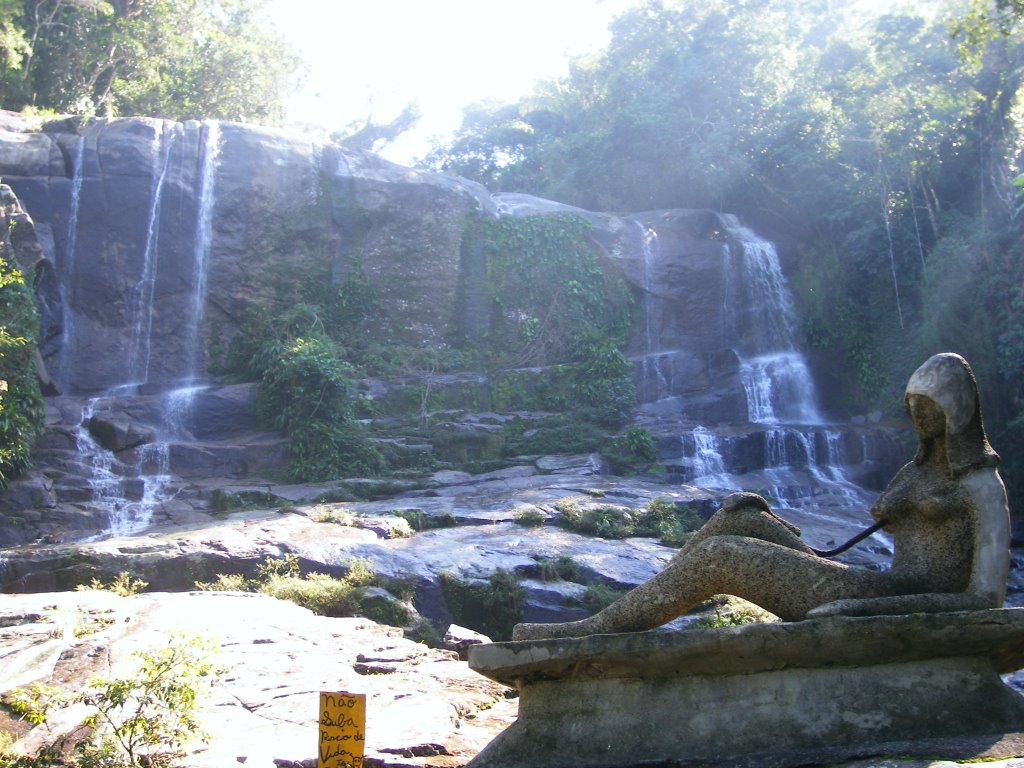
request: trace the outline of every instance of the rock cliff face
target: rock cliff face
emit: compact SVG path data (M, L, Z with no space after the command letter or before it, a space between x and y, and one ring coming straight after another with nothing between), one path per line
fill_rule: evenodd
M212 334L229 340L267 280L257 280L265 270L307 271L341 284L351 263L359 263L413 343L439 342L451 333L459 273L461 232L467 217L489 212L487 192L469 183L394 166L371 155L358 155L282 134L240 125L136 119L85 123L62 121L33 132L9 118L0 139L0 172L33 217L49 276L40 299L45 308L42 352L64 394L100 393L127 384L160 388L202 377Z
M270 300L298 302L301 282L337 288L363 280L374 296L372 324L391 344L466 355L500 323L485 250L477 238L482 223L572 213L586 222L586 241L606 279L623 281L632 297L632 321L625 352L633 363L639 404L636 420L656 435L663 478L711 489L712 497L737 488L768 490L783 507L842 508L837 536L865 506L864 486L880 487L905 454L891 429L830 425L821 414L810 373L794 341L794 314L775 248L726 214L675 209L612 217L518 194L494 195L466 180L396 166L376 157L280 132L229 123L66 119L35 127L10 114L0 116L0 175L25 208L24 246L37 288L41 319L40 349L52 386L47 433L37 452L38 474L0 495L0 547L27 543L43 535L77 538L100 531L128 534L152 522L193 522L211 511L211 489L248 484L283 467L287 444L279 434L261 433L253 415L254 384L224 386L211 375L227 346L257 319ZM491 439L512 418L529 430L544 413L492 414L489 373L476 363L474 370L360 382L361 393L377 402L413 400L420 416L430 396L446 403L443 419L451 435ZM406 444L405 450L437 451L437 446Z
M764 243L730 217L706 211L661 211L622 218L583 211L521 195L492 195L471 181L395 166L375 156L243 125L134 119L86 122L66 119L33 131L10 115L0 125L0 172L31 216L44 258L39 267L43 357L62 394L98 394L128 387L154 392L205 379L211 348L227 345L280 274L281 284L298 274L340 286L357 270L377 295L378 321L400 342L441 348L486 336L491 316L485 306L482 257L464 235L475 218L575 212L590 221L592 243L608 268L628 280L639 305L627 353L637 360L641 402L686 395L687 417L698 423L750 421L740 364L762 354L794 351L784 325L793 321L776 284L782 274L750 272ZM814 421L798 413L788 421Z

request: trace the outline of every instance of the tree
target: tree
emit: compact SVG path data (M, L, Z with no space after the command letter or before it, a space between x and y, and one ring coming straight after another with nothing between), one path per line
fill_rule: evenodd
M171 119L214 118L269 123L278 122L282 116L282 100L298 61L280 37L262 27L257 15L265 0L124 0L115 3L102 0L4 0L0 8L0 42L4 56L2 62L3 108L18 110L27 106L77 114L122 115L147 115Z

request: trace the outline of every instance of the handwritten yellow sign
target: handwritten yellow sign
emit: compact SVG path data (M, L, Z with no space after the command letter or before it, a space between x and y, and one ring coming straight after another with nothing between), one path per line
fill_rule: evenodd
M362 768L364 751L366 700L365 694L356 694L344 692L320 692L319 737L317 768Z

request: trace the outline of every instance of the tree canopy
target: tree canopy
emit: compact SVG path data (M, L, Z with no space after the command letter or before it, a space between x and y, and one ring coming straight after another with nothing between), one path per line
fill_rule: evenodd
M0 0L0 106L13 110L31 108L76 114L152 116L178 120L212 118L274 124L283 118L282 101L299 62L280 36L264 27L258 15L264 0Z

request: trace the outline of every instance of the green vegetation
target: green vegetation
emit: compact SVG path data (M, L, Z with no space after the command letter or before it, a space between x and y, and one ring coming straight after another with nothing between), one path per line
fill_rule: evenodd
M257 576L253 580L237 574L219 574L213 582L197 582L195 588L206 591L245 591L262 593L278 599L291 601L320 615L336 617L363 616L377 622L402 627L409 626L413 619L413 611L406 604L411 598L411 586L405 581L378 577L373 571L370 561L364 558L353 558L348 561L345 577L337 578L317 572L302 574L297 556L290 553L279 559L267 558L257 568ZM388 598L369 588L378 587L392 594Z
M618 589L598 581L587 586L582 599L582 604L584 608L592 614L596 614L613 603L626 593L626 590Z
M257 402L257 412L262 420L289 435L289 475L293 481L321 481L355 475L372 475L382 470L382 459L372 445L368 444L358 424L354 421L351 379L354 371L340 356L339 351L331 340L295 338L282 345L272 342L264 347L265 362Z
M658 459L657 444L653 435L645 428L641 426L636 425L626 428L612 443L610 448L602 452L615 474L623 474L635 469L640 466L648 466L654 464Z
M31 466L31 450L42 430L44 415L43 401L36 373L34 358L38 323L34 299L21 273L13 263L10 232L0 232L0 490ZM6 221L6 217L0 215L0 222Z
M393 510L393 514L407 522L414 532L419 532L441 528L450 528L458 525L457 519L449 513L444 513L436 515L429 515L418 509L412 508Z
M99 677L92 679L76 700L96 708L96 712L85 721L93 729L89 736L77 743L78 763L82 768L128 768L172 765L185 754L183 748L193 740L205 738L199 718L199 710L208 698L217 680L225 671L217 661L217 648L211 639L174 635L159 649L138 653L139 669L133 677L114 679Z
M543 526L547 518L546 514L541 510L532 506L527 506L518 508L513 511L513 522L524 527L538 527Z
M0 4L0 104L4 109L109 116L140 115L180 120L214 118L272 124L283 119L283 102L298 62L280 35L268 29L259 17L263 0L154 0L146 2L66 2L62 0L8 1Z
M563 555L556 558L543 558L538 560L539 575L541 580L551 582L560 580L565 581L575 581L579 576L579 566L571 557Z
M76 586L76 591L91 589L108 591L123 597L129 597L144 591L148 584L145 580L137 578L129 571L122 571L108 583L94 577L88 584Z
M653 499L640 511L621 506L608 506L591 503L581 506L582 499L578 497L567 497L556 501L553 506L561 513L561 525L576 532L608 539L619 539L634 536L658 537L663 543L674 546L682 545L704 522L699 514L690 507L673 503L661 497Z
M82 691L70 697L62 697L54 687L37 682L4 696L3 704L9 711L35 725L42 724L53 709L75 704L85 704L93 710L85 719L86 733L74 742L75 756L63 755L58 745L44 748L35 756L9 756L0 752L0 766L34 768L53 765L75 765L81 768L159 768L174 765L185 755L185 747L195 740L206 738L200 723L200 713L217 681L226 671L217 660L217 647L210 638L174 634L159 648L137 653L138 666L131 676L120 678L93 676Z
M741 626L758 623L772 623L778 621L778 617L747 601L731 596L722 595L711 599L702 604L695 610L705 612L704 616L693 621L689 626L696 629L706 629Z
M524 596L524 591L514 574L504 569L498 569L488 577L487 583L469 583L447 572L440 573L440 581L447 605L456 623L481 633L496 641L510 640L513 626L520 621Z
M45 722L51 709L59 703L60 699L59 692L55 687L38 682L33 682L28 687L15 689L4 695L2 702L4 707L17 717L33 725L38 725Z

